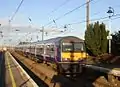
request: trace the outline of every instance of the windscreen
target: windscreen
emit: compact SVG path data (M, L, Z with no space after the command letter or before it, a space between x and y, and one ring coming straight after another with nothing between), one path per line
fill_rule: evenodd
M78 51L84 51L83 44L84 43L73 42L75 43L62 43L62 51L65 52L72 52L70 51L78 52L76 51L80 52Z

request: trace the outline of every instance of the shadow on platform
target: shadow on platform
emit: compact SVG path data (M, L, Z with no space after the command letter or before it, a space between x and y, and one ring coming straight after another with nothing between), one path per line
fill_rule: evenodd
M5 87L5 74L6 70L5 69L5 65L4 52L0 52L0 87Z

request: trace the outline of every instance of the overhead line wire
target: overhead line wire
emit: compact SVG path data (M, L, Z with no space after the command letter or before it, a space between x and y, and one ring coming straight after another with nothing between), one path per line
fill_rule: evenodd
M69 14L82 7L86 5L88 2L84 3L81 5L69 11L61 16L60 16L53 21L55 21L60 19L65 16ZM51 21L45 25L44 26L44 27L54 22L52 21ZM89 3L93 1L95 0L90 0Z
M71 13L80 8L88 3L87 1L86 3L84 3L81 5L77 7L66 13L59 17L54 20L51 21L45 25L44 26L44 27L56 21L57 20L58 20L67 15ZM69 1L71 0L66 0L66 2L64 2L64 3L59 6L62 6L64 5ZM51 11L53 12L57 10L56 8L55 10ZM89 3L92 1L93 1L95 0L90 0ZM58 7L58 9L59 9L59 8ZM41 26L41 28L42 28L42 27Z
M89 21L96 21L106 19L110 17L107 16L105 17L104 17L92 19ZM83 23L87 21L86 20L82 20L84 21L76 22L67 24L65 25L70 25ZM112 20L114 20L118 18L120 18L120 14L115 14L117 15L112 16L117 18L112 18ZM119 17L116 17L117 16Z
M48 24L44 25L44 27L52 23L57 20L58 20L67 15L71 13L80 8L88 3L87 1L86 3L84 3L81 5L77 7L66 13L59 17L54 20L50 21ZM59 7L58 8L53 10L52 12L54 12L62 6L66 4L66 3L70 1L71 0L66 0L63 4L59 5L61 6ZM90 0L89 3L93 1L95 0Z
M72 0L68 0L64 1L61 5L58 5L60 6L56 8L49 13L50 14L55 12L60 8L66 4L70 1Z
M62 3L59 7L51 11L51 12L48 14L53 13L59 9L61 7L66 4L70 1L72 0L66 0L66 1ZM31 21L30 17L29 20L30 21ZM55 22L54 19L53 22ZM42 28L41 26L40 28ZM22 1L23 3L23 0ZM28 32L28 34L29 34L29 33ZM27 34L26 33L26 35L27 35Z
M19 10L24 0L21 0L21 1L13 15L11 17L9 21L11 22L15 16L16 14Z
M109 18L108 16L104 17L103 17L90 20L91 21L96 21ZM84 20L82 21L73 23L67 24L65 25L69 25L78 24L86 22L86 20ZM120 14L117 14L113 16L116 18L112 18L112 20L119 19L120 18ZM117 17L114 16L119 16ZM60 32L63 33L65 32Z
M9 23L9 27L10 29L10 25L11 21L12 21L19 10L24 0L21 0L21 1L18 6L14 13L13 14L8 21Z
M96 21L106 19L110 17L107 16L105 17L104 17L92 19L89 21ZM84 21L77 22L66 24L67 25L80 24L86 22L86 20L82 20ZM117 17L115 18L111 19L114 20L120 18L120 16L120 14L117 14L112 17ZM26 34L26 35L30 34L30 32ZM118 17L115 16L119 16L119 17ZM61 33L63 33L62 31Z

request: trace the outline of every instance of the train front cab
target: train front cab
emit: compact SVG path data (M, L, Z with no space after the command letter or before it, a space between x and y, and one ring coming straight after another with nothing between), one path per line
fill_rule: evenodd
M61 62L59 62L59 66L60 72L59 70L60 73L69 74L71 75L78 74L82 73L82 68L81 64L84 63L85 63L87 56L88 56L86 52L85 53L85 49L84 42L80 42L79 38L78 40L74 39L76 40L69 40L69 39L66 41L62 41L61 46Z

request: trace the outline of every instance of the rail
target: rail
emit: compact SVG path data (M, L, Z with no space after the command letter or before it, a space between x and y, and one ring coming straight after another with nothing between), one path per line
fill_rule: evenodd
M110 74L116 76L120 77L120 69L118 70L114 69L113 67L113 69L101 67L100 66L90 65L86 64L88 65L83 64L82 66L86 68L90 68L98 71Z

